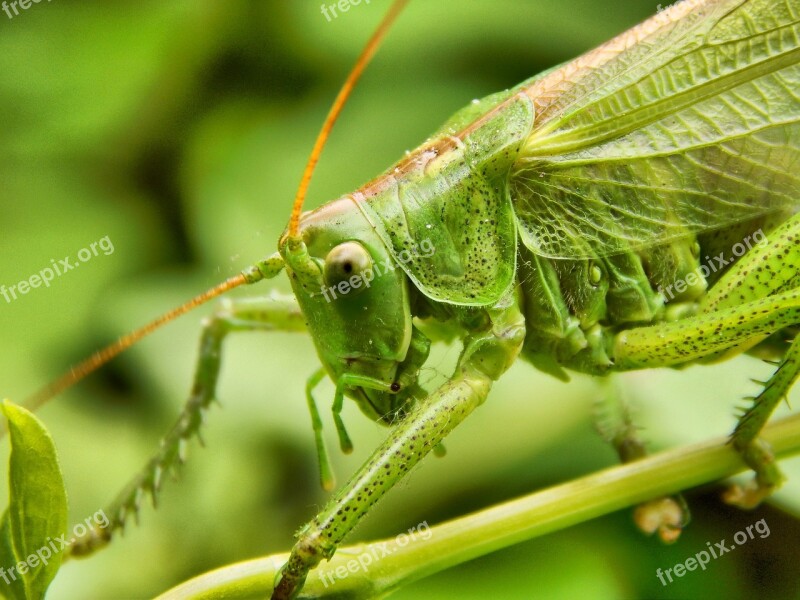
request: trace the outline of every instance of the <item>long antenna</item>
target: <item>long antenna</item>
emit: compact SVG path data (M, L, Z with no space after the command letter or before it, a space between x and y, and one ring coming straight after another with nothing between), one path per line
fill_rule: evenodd
M204 292L180 306L170 310L144 326L120 338L110 345L96 352L63 375L26 399L23 405L30 410L35 410L52 398L75 384L157 329L199 306L239 286L274 277L282 268L282 259L276 254L235 276ZM296 238L303 203L312 174L335 122L365 68L374 55L389 29L409 0L395 0L382 21L366 45L333 103L314 145L297 191L289 224L289 236ZM5 433L0 425L0 437Z
M368 64L374 55L396 18L408 2L408 0L395 0L382 21L367 43L339 92L322 126L308 160L295 198L289 223L288 234L290 238L296 238L298 233L299 220L310 180L316 165L334 124L357 82Z
M243 274L239 274L204 292L180 306L168 311L144 326L121 337L115 342L93 354L75 366L71 367L69 371L28 398L25 402L25 406L30 410L35 410L51 398L59 394L108 362L125 350L160 327L199 306L218 296L247 282L246 278Z
M279 273L283 265L281 256L277 253L247 268L240 273L209 289L181 305L163 314L144 326L121 337L115 342L100 350L73 367L63 375L27 398L22 404L31 411L35 410L52 398L72 386L85 377L105 364L140 340L166 324L199 306L237 287L273 277ZM5 430L0 426L0 438Z

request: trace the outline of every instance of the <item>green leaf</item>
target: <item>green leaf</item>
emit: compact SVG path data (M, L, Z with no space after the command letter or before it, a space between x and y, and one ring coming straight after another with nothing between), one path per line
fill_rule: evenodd
M0 555L4 560L0 574L0 587L10 598L41 599L59 568L62 560L58 539L65 536L67 524L67 499L53 441L43 424L28 411L5 400L2 409L9 422L11 448L9 472L10 504L0 528ZM22 586L12 580L22 581Z
M17 559L13 549L10 526L9 513L8 508L3 514L0 524L0 568L3 568L0 572L0 591L4 596L13 600L23 600L26 598L25 591L25 587L21 577L16 577L16 570L14 570L14 577L12 578L11 573L12 565L16 565Z

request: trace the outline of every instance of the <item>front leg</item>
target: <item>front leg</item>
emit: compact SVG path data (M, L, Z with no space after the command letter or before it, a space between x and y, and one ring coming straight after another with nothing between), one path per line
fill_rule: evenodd
M453 377L422 401L399 423L392 429L387 439L319 514L300 531L290 557L279 573L272 596L273 600L293 598L298 594L310 569L314 568L323 558L330 559L341 542L373 505L477 407L486 399L493 381L499 378L515 360L522 346L525 334L524 319L513 296L509 294L487 312L491 320L488 329L468 335Z
M245 331L276 331L299 332L305 331L305 321L296 300L291 296L273 294L266 298L226 299L212 316L204 321L194 379L190 395L181 413L170 431L165 435L156 451L145 466L126 486L105 510L112 520L106 528L94 527L71 541L67 556L85 556L99 549L110 541L113 534L118 530L122 530L131 514L137 517L143 497L149 492L154 504L164 474L184 462L186 443L194 436L198 436L206 412L216 397L217 383L221 365L223 341L229 333Z

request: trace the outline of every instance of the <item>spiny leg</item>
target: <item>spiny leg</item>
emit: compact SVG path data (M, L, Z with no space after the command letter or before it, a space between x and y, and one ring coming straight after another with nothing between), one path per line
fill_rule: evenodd
M665 366L724 356L727 351L745 351L776 331L800 324L800 215L795 215L769 234L769 240L755 247L734 265L712 289L702 303L700 315L678 321L626 331L616 337L614 352L617 368L621 370L651 366ZM727 500L744 507L754 506L781 484L783 478L767 445L756 437L781 399L785 397L800 373L800 340L796 338L783 356L778 368L769 379L749 410L741 417L732 436L732 443L756 474L754 485L744 490L739 489L728 495Z
M745 508L755 507L781 484L784 478L768 445L757 437L776 407L786 396L800 373L800 338L795 338L779 366L764 386L759 395L752 399L752 406L740 417L731 439L734 446L742 455L749 466L755 470L756 476L747 486L732 486L725 495L726 502Z
M617 336L613 352L618 370L676 365L716 355L730 349L749 345L753 338L759 339L783 328L800 322L800 289L712 313L705 314L675 322L624 331ZM798 374L796 339L780 367L765 385L765 391L755 399L755 405L745 415L753 426L738 427L731 440L748 465L756 472L762 498L780 484L781 478L766 446L754 438L781 398L785 396ZM755 501L756 497L751 495L750 500Z
M701 310L708 312L737 305L760 296L773 295L800 288L800 214L796 214L769 234L768 242L757 245L732 269L727 273L705 298ZM768 446L757 437L781 399L785 398L798 376L800 369L800 338L795 338L781 359L775 363L777 368L767 382L757 382L764 386L756 397L747 398L753 403L740 417L731 439L732 443L756 473L756 477L746 486L733 485L724 496L726 501L744 508L750 508L757 505L781 484L783 477Z
M602 393L595 405L595 427L603 438L614 447L622 463L627 463L646 457L647 453L644 441L640 437L632 418L630 408L622 396L618 385L612 379L605 379ZM634 511L634 521L639 529L648 535L658 532L659 538L665 543L672 543L677 540L682 530L689 523L689 509L681 494L671 496L663 496L638 505Z
M158 450L134 479L133 478L105 511L111 522L105 527L91 529L71 543L66 554L70 556L85 556L107 544L116 530L123 529L130 514L138 515L142 498L149 492L155 505L163 474L184 462L186 444L191 437L197 435L204 420L204 414L214 400L222 358L221 347L226 334L237 331L305 331L305 322L294 297L274 294L266 298L224 300L218 310L204 322L199 347L199 354L191 394L175 424L162 440Z
M418 401L414 409L392 429L387 439L319 514L298 533L298 539L287 562L279 573L272 596L273 600L293 598L301 589L308 572L324 558L330 559L338 545L375 503L478 406L483 403L494 381L513 363L521 348L525 333L524 320L512 297L508 296L489 311L492 322L488 330L474 333L466 338L464 348L453 376L428 397Z

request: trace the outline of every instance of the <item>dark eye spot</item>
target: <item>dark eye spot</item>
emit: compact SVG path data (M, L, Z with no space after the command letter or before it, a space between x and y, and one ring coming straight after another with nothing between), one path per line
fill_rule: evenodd
M393 382L390 387L391 391L396 392L398 392L399 391L401 387L399 383L395 382Z
M365 282L369 284L375 276L371 270L373 265L372 257L367 249L359 243L354 241L348 241L335 246L326 256L324 268L324 277L327 286L338 286L343 282L348 282L344 291L340 286L339 290L342 295L350 295L354 296L362 292L370 286L361 284ZM360 276L361 280L355 284L351 283L356 276Z

